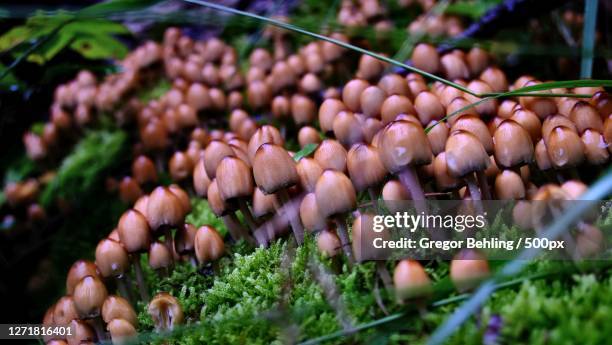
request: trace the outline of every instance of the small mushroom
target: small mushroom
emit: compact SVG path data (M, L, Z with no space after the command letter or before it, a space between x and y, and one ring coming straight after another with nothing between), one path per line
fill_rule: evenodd
M153 320L155 329L159 332L170 331L174 329L178 325L182 324L184 320L184 316L182 308L178 300L167 292L160 292L154 297L148 305L147 311Z

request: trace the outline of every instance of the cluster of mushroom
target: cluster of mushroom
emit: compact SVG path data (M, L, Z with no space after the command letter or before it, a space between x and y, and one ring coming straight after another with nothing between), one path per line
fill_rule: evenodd
M351 0L343 0L337 15L337 22L349 28L364 27L369 26L374 27L376 31L387 31L392 28L393 25L390 20L386 18L388 12L384 5L378 0L359 0L355 1Z
M132 295L132 265L140 295L140 300L148 303L148 310L158 330L168 330L183 322L182 309L177 299L166 293L159 293L149 303L149 290L146 284L141 264L141 253L147 253L149 266L161 276L167 276L176 261L181 260L203 265L212 263L223 255L225 246L221 235L211 226L196 227L183 221L191 206L186 192L176 185L165 187L156 187L151 194L140 197L133 207L121 216L116 229L98 243L95 253L95 263L83 260L75 262L68 273L66 295L48 310L43 321L44 325L72 325L74 330L73 335L56 341L66 340L70 344L107 340L109 333L114 343L121 343L136 335L136 316L132 306L136 300ZM109 295L108 291L113 287L117 288L119 295Z
M22 225L28 228L41 225L47 220L47 211L37 202L37 198L44 185L48 184L53 177L53 173L48 173L36 178L32 178L22 181L9 182L4 187L3 192L8 205L11 209L11 213L4 216L2 222L6 224L13 224Z
M168 29L161 49L166 73L173 85L170 92L138 109L136 115L141 141L135 144L136 159L132 162L132 175L119 181L120 198L134 206L123 214L115 230L99 243L96 253L98 275L88 274L90 281L114 280L124 298L132 300L129 275L131 260L143 301L149 300L140 265L140 253L148 253L149 265L164 277L178 259L209 265L224 254L224 241L214 228L206 226L197 229L184 221L191 207L187 190L207 199L212 211L224 221L233 240L243 240L265 246L290 230L297 243L302 243L305 230L316 234L318 247L326 256L345 256L349 265L363 260L359 248L361 225L353 223L352 234L347 227L352 211L356 210L358 193L366 193L375 201L412 200L422 209L429 194L448 199L544 199L543 189L557 197L550 185L536 186L534 176L550 169L556 173L542 178L568 180L568 170L581 164L601 165L608 163L612 128L610 95L598 88L552 91L594 94L590 99L527 97L482 102L474 108L463 109L478 99L458 89L438 82L428 85L419 74L385 73L387 65L369 56L361 56L356 76L340 89L325 89L323 80L342 73L344 49L325 41L310 43L293 55L286 51L272 54L264 49L255 49L249 59L250 65L244 80L247 102L242 99L235 51L216 39L195 43L175 29ZM440 57L435 47L419 44L412 55L413 65L431 73L439 73L476 93L500 92L540 83L533 77L523 76L510 86L503 71L492 65L490 55L477 47L466 53L457 49ZM426 272L417 260L401 260L391 278L383 264L378 267L379 278L388 286L393 282L401 300L425 293L431 284ZM460 252L451 265L451 277L460 291L468 290L489 273L487 261L480 252ZM182 320L178 301L164 294L148 306L164 325L160 329L172 328L168 320ZM301 147L317 143L313 157L302 157L296 161L285 147L291 133L284 119L291 117L298 128L297 140ZM257 124L255 112L279 119L283 128ZM155 187L158 172L169 171L175 185ZM222 124L213 113L229 112L229 130L211 129ZM590 240L597 234L589 226L579 232ZM517 211L534 212L521 204ZM180 317L165 318L169 312ZM343 35L335 34L338 39L347 40ZM575 200L580 194L569 193ZM243 215L245 226L237 215Z

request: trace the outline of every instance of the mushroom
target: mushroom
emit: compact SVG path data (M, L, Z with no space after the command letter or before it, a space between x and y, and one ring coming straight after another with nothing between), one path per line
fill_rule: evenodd
M534 145L528 132L519 124L512 120L508 119L500 123L493 136L494 144L494 154L497 165L501 168L512 169L516 169L523 165L532 163L534 152Z
M316 237L317 246L320 252L326 257L330 258L335 256L340 253L341 244L337 234L332 230L323 230L318 233Z
M195 267L195 247L194 242L197 229L194 225L188 223L184 223L182 227L178 228L175 234L174 243L174 251L179 255L188 255L191 262Z
M498 198L504 200L517 200L526 198L526 193L525 186L521 177L516 171L507 169L498 174L495 180L495 192Z
M130 344L134 338L137 334L137 331L133 324L122 318L117 318L110 320L107 324L107 329L111 336L112 343L119 345Z
M135 179L137 183L141 185L141 186L149 183L153 183L157 182L158 176L153 161L144 155L140 155L134 159L131 169L133 178Z
M386 265L386 261L381 260L387 253L383 250L375 248L373 243L375 239L380 238L387 241L390 237L387 231L378 233L373 231L374 214L361 212L355 216L352 227L352 248L356 261L361 263L367 260L375 260L377 273L387 290L392 290L392 279Z
M423 267L418 261L405 259L397 264L395 268L393 278L397 298L401 304L409 300L419 299L423 297L426 297L432 293L431 281Z
M331 219L335 222L337 228L337 232L340 238L343 250L347 258L349 265L352 265L354 261L351 249L350 240L346 225L346 213L354 209L356 205L356 192L349 178L340 171L330 170L325 170L317 182L315 189L316 202L323 217Z
M79 314L77 310L72 296L68 295L69 296L64 296L59 299L54 306L52 314L53 320L53 324L57 326L69 326L72 320L79 319Z
M107 323L109 323L114 319L122 319L128 322L135 327L137 326L138 322L137 316L135 311L128 301L122 297L113 295L109 295L105 300L102 306L102 311L101 311L103 320Z
M474 174L476 172L483 175L490 163L489 157L480 141L472 133L462 130L451 133L446 144L445 155L448 171L452 176L464 178L468 186L472 200L481 200L481 192L478 188Z
M337 141L332 139L324 139L321 143L317 148L314 154L314 158L321 167L323 169L331 169L340 171L345 172L346 168L347 150Z
M83 319L92 319L94 328L96 332L99 341L103 341L106 337L104 333L101 316L101 310L104 302L108 294L106 287L98 278L91 276L85 276L75 287L73 296L74 300L74 304L80 318Z
M90 325L85 321L81 320L72 320L70 324L70 334L66 336L66 338L68 345L78 345L92 343L92 345L95 338L95 332ZM101 341L105 339L97 339Z
M478 286L479 283L490 275L490 271L488 263L483 254L473 249L463 249L452 259L450 266L450 277L453 283L459 292L466 292L471 290Z
M129 254L131 254L141 298L144 302L148 301L149 297L140 261L141 259L141 253L148 250L151 240L151 231L148 223L145 217L138 211L131 209L123 213L118 223L117 229L121 242Z
M546 145L551 163L557 169L563 169L572 168L580 164L584 159L584 145L577 133L570 128L563 126L556 126L550 133L547 138Z
M211 226L206 225L198 228L195 238L195 250L197 259L200 264L214 263L223 255L225 248L223 240L217 230Z
M433 154L428 140L422 128L418 125L412 122L402 121L394 121L387 125L383 130L379 149L379 153L382 162L388 171L397 175L402 183L408 190L413 200L415 200L418 213L425 212L425 196L417 175L415 167L421 165L425 165L431 163Z
M318 131L314 128L309 126L305 126L300 129L300 130L298 134L298 142L301 148L303 148L307 145L312 144L319 144L321 140L321 138Z
M145 216L150 227L154 234L158 235L163 234L166 246L171 253L173 249L172 229L182 226L185 217L189 210L187 208L189 204L188 196L184 195L177 196L169 187L157 186L149 196L147 204L147 208Z
M184 322L184 316L182 308L178 300L167 292L160 292L154 297L148 305L147 311L153 320L155 329L159 332L174 330L173 329Z
M379 210L377 193L375 189L383 180L386 176L387 172L380 159L379 153L377 148L364 144L356 144L352 146L347 155L347 164L348 172L355 189L359 192L367 189L374 207Z
M162 277L168 276L171 265L172 267L173 257L173 253L169 250L167 246L158 242L154 242L150 245L148 256L149 262L149 266L154 270Z
M293 186L299 182L299 176L297 172L296 164L287 151L280 146L266 143L260 146L255 155L253 162L253 171L256 184L265 194L271 194L276 193L282 204L286 206L282 211L290 213L285 215L288 217L296 240L299 245L303 242L303 229L296 211L295 207L290 207L290 198L286 188Z
M116 280L122 296L131 301L131 296L129 287L129 279L126 274L129 270L129 262L128 253L120 243L110 239L103 239L98 244L95 251L96 265L99 269L102 276L106 278L109 277L114 277Z
M70 268L67 275L66 282L66 295L72 295L74 291L75 286L86 276L93 276L97 277L100 274L96 264L90 261L80 259L74 262Z

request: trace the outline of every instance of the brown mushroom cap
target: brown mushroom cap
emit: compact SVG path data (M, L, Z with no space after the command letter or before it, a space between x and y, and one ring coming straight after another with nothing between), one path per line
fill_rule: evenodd
M497 176L495 180L495 191L496 195L499 199L506 200L516 200L525 198L526 195L525 186L519 174L512 170L502 170Z
M401 212L404 208L401 202L403 201L407 201L412 199L410 193L404 186L400 181L392 179L386 182L383 188L382 193L382 197L386 207L392 213Z
M204 160L200 159L196 164L194 168L193 175L193 185L197 195L201 197L207 197L207 191L211 181L207 174L205 169Z
M488 67L480 74L479 79L484 81L489 84L494 92L503 92L508 90L508 82L505 73L500 69L496 67Z
M189 177L193 170L193 163L191 159L188 155L181 151L176 151L171 158L169 164L169 169L171 177L175 181L180 181L185 179Z
M59 326L68 326L73 319L79 319L79 315L75 305L74 300L72 296L62 296L56 303L53 309L53 324Z
M539 118L531 111L524 109L520 108L515 110L512 114L510 118L515 121L525 129L530 135L533 143L537 142L541 138L542 134L542 125Z
M388 171L395 173L400 171L410 165L420 165L429 164L432 160L432 151L428 140L423 128L411 122L403 121L394 121L387 125L383 130L379 150L381 160Z
M291 98L291 112L294 122L299 125L303 124L312 123L315 119L317 110L316 105L313 100L308 97L304 95L298 94L294 94Z
M361 191L368 188L376 185L382 182L387 172L380 159L377 148L364 144L354 144L348 152L347 157L347 167L350 178L357 191Z
M258 129L251 137L248 144L248 157L252 163L256 153L260 146L266 143L269 143L277 145L282 146L284 145L284 141L279 131L276 127L268 125L264 125Z
M451 176L461 177L474 172L486 170L490 163L489 157L480 141L472 133L465 131L457 131L450 134L445 146L447 169Z
M382 61L369 55L363 54L360 58L357 73L357 77L367 80L373 80L379 77L382 73L384 71L385 65Z
M161 292L152 299L147 308L147 311L152 318L156 329L164 331L171 330L176 326L183 323L184 317L183 311L178 299L165 292Z
M208 203L212 210L215 215L219 216L223 216L230 210L228 205L224 202L220 195L216 179L213 179L210 184L207 193L207 197Z
M200 264L204 264L210 262L215 261L223 255L225 249L223 240L217 230L210 226L202 226L197 231L195 239L195 250L197 259Z
M547 148L545 144L544 139L540 139L536 145L534 154L537 165L540 170L544 171L552 168L552 163L549 156Z
M528 132L521 126L513 120L504 120L497 128L494 134L494 148L496 163L501 167L508 168L528 164L533 160L534 146Z
M581 134L588 129L594 130L600 132L603 130L603 123L599 114L596 108L587 102L583 101L578 101L573 107L570 113L569 117L571 121L575 124L579 134Z
M430 92L425 91L418 94L415 99L414 104L415 109L417 113L422 124L424 125L434 120L438 120L442 118L445 114L445 109L436 95Z
M381 112L381 119L384 125L385 124L396 120L397 116L401 114L415 115L417 111L408 97L401 95L392 95L387 97L382 104L380 112Z
M491 115L495 115L498 107L498 103L496 99L490 99L474 106L474 110L479 114L484 116ZM484 81L478 80L472 80L466 87L476 94L485 94L493 92L492 87ZM475 96L469 94L465 94L465 98L471 103L479 102L481 99Z
M319 133L314 127L308 126L304 126L299 130L298 135L298 142L301 148L304 148L306 145L311 144L317 144L321 142L321 137Z
M129 261L128 254L122 245L115 241L108 239L103 239L98 244L95 251L96 265L99 269L103 277L120 276L129 270Z
M82 320L72 320L69 326L71 330L71 334L66 336L66 338L68 345L93 344L95 337L95 333L93 329L86 321Z
M555 127L562 126L569 128L575 132L577 132L577 129L575 125L568 117L561 115L553 115L548 117L543 121L542 126L542 137L546 144L550 134Z
M546 145L551 162L555 168L569 168L579 165L585 158L584 151L585 153L584 145L577 133L571 129L563 126L558 126L551 131Z
M339 254L341 250L341 243L339 238L335 231L331 230L323 230L317 234L316 238L317 246L320 252L326 257L333 257Z
M435 73L439 70L440 66L440 58L436 48L431 45L423 43L419 43L413 50L411 59L413 64L415 67L430 73Z
M395 268L393 278L393 280L397 296L400 301L413 298L426 296L431 293L431 281L421 264L418 261L405 259L400 261Z
M159 186L152 191L148 198L146 218L149 224L150 228L156 231L163 226L169 226L173 227L178 226L183 222L184 218L188 211L184 208L187 206L183 203L185 202L178 197L167 187L163 187Z
M353 113L349 111L341 111L336 116L333 123L333 129L335 137L347 148L356 143L363 142L364 138L362 130L362 121Z
M328 169L332 169L344 172L346 169L346 163L347 151L338 141L330 139L324 139L321 143L316 150L314 154L314 158L323 170Z
M128 252L131 253L141 252L147 250L149 246L151 238L151 231L146 218L142 213L131 208L122 215L118 223L117 229L121 242Z
M307 230L316 231L325 229L327 227L327 223L325 217L321 213L316 200L316 196L314 192L312 192L305 195L301 202L300 207L300 218L304 226Z
M206 148L204 155L204 164L207 175L211 179L215 178L216 174L216 169L222 159L227 156L234 156L234 152L229 145L221 141L217 140L212 140Z
M324 132L329 132L333 131L333 122L337 114L341 111L348 109L346 105L341 101L337 99L326 99L320 106L318 115L320 128Z
M177 254L182 255L193 253L195 249L194 240L195 242L195 235L198 229L193 225L186 222L183 226L178 228L175 235L174 240L174 244L175 250Z
M279 205L277 198L275 194L264 194L259 188L255 188L253 195L252 202L253 215L256 217L261 217L275 212L277 205Z
M434 160L434 175L437 187L441 190L451 190L456 188L461 185L462 181L451 175L448 169L446 158L446 152L442 152L438 154Z
M451 262L450 269L450 276L453 283L459 292L464 292L475 288L484 279L490 275L490 271L488 263L485 257L475 250L465 249L458 253Z
M73 295L75 306L80 318L87 319L100 315L102 306L108 294L105 285L97 278L93 276L86 276L75 286Z
M360 97L362 93L369 85L367 81L360 79L353 79L346 84L343 89L342 94L342 100L348 109L354 112L361 112Z
M608 145L605 141L603 136L598 132L596 130L586 129L583 133L581 138L584 145L586 158L589 163L593 165L597 165L604 164L609 161Z
M387 98L386 93L382 89L377 86L369 86L361 93L360 98L360 106L363 114L368 117L377 117L381 114L381 110L383 103Z
M137 331L134 325L128 321L122 318L117 318L110 320L107 324L107 329L110 333L113 344L121 345L128 344L132 341L133 337L137 336Z
M322 215L326 218L330 216L347 212L355 208L356 204L356 192L349 178L340 171L330 170L325 170L317 182L315 189L316 200Z
M486 124L478 117L471 115L465 115L455 120L451 128L451 131L461 130L469 132L478 138L487 153L489 154L493 153L493 139L488 129Z
M247 164L239 158L233 157L226 157L221 160L216 173L219 192L222 199L227 202L237 198L249 197L252 195L254 186L251 170Z
M102 307L102 317L105 322L108 323L114 319L123 319L125 320L134 326L137 326L138 322L137 316L134 310L128 301L124 298L119 296L113 295L109 295L105 300Z
M400 76L401 75L391 73L393 74L387 74L380 79L378 86L389 96L395 95L399 95L409 97L412 95L405 79Z
M80 280L86 276L98 276L99 272L97 266L93 262L81 259L74 262L70 268L67 275L66 282L66 291L67 295L72 295L75 287L80 281Z
M375 118L367 118L364 122L362 128L362 130L364 137L365 142L370 143L372 143L374 136L382 129L384 125L383 124L379 119Z
M441 65L441 69L447 79L453 80L458 79L468 79L470 74L467 66L464 60L456 54L452 53L447 53L440 59Z
M166 245L159 242L153 242L150 247L148 255L149 263L150 267L154 270L171 267L173 260L172 254Z
M302 157L298 162L296 166L297 172L299 176L300 180L300 184L305 191L310 192L314 192L316 183L318 179L323 172L323 168L320 166L316 160L308 157Z
M262 144L256 153L253 162L253 172L256 184L265 194L275 193L281 189L292 186L300 181L295 162L286 150L280 146L272 144Z
M449 133L449 129L446 123L442 122L432 121L426 127L431 128L427 133L427 137L429 142L432 149L432 154L436 155L444 151L445 146Z
M155 166L151 159L143 155L140 155L133 160L132 167L132 175L136 181L140 184L151 182L156 182L158 177Z

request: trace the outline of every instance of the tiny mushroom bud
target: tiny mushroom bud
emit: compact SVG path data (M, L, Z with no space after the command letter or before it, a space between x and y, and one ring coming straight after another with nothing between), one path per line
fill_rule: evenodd
M399 114L415 115L417 111L408 97L401 95L391 95L385 99L381 107L381 119L384 125L395 120Z
M341 143L346 147L350 147L352 145L363 141L364 137L362 129L362 124L360 118L352 112L348 111L340 111L334 120L333 125L334 134L337 139Z
M81 319L88 319L100 316L102 306L108 294L105 285L97 278L93 276L85 276L75 287L73 296L76 309Z
M513 200L524 199L526 195L525 186L519 174L512 170L504 170L498 174L495 180L495 192L498 199L507 200Z
M562 126L557 126L550 133L546 145L548 154L553 166L558 169L570 168L579 165L585 159L585 151L584 144L576 132L569 128Z
M333 131L333 122L337 114L341 111L348 109L346 105L340 100L331 98L332 99L326 99L321 105L319 109L318 115L320 128L325 133Z
M320 143L321 139L321 138L318 131L313 127L307 126L303 126L300 130L298 134L298 142L301 148L302 148L309 144L316 144Z
M362 93L369 85L365 80L359 79L353 79L346 84L343 89L342 94L342 100L351 111L355 112L359 112L361 109L360 101L360 97Z
M72 295L74 291L75 286L86 276L98 276L99 272L97 266L93 262L84 260L76 260L73 264L69 270L67 275L66 282L66 291L67 295Z
M340 253L341 243L339 238L335 231L331 230L323 230L317 234L316 238L318 250L325 256L328 257L334 257Z
M103 239L98 244L95 251L96 265L99 269L102 276L105 277L117 277L122 275L129 270L129 261L127 252L120 243L109 239Z
M382 89L377 86L370 86L363 90L360 96L360 106L362 111L365 116L370 117L379 117L383 103L387 98L386 94Z
M357 191L361 191L375 186L382 182L387 173L387 172L380 159L377 148L364 144L354 144L348 152L347 157L347 166L349 175L354 186ZM373 189L370 196L374 195Z
M440 67L440 58L436 48L431 45L423 43L419 43L413 50L411 59L413 64L415 67L430 73L436 73Z
M107 322L107 329L111 336L112 343L117 345L130 344L133 340L133 338L137 335L137 331L134 325L128 321L122 318L116 318Z
M443 117L445 112L443 106L437 96L430 92L425 91L420 93L416 96L414 106L421 122L424 125L432 121L433 120L437 120Z
M102 318L106 323L110 323L114 319L123 319L131 324L131 325L136 326L138 322L137 316L135 311L130 304L126 299L119 296L113 295L109 295L105 300L102 306Z
M496 161L499 166L505 168L510 168L531 163L533 159L534 147L528 132L523 127L513 120L505 120L496 128L493 138L495 143L494 148Z
M204 225L198 229L195 238L195 251L197 259L200 264L206 264L217 260L223 255L225 248L223 240L217 230L211 226Z
M324 139L321 143L316 150L314 154L314 158L321 167L323 169L331 169L341 171L343 172L346 171L346 167L347 151L338 141L330 139Z

